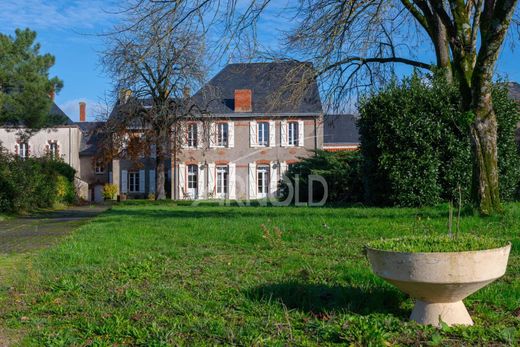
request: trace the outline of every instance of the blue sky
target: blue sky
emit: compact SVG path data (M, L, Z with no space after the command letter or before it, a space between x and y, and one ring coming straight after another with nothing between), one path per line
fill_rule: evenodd
M13 34L15 29L28 27L38 32L38 41L42 46L42 51L52 53L56 58L56 63L51 71L51 75L60 77L64 82L64 88L56 97L56 103L74 120L78 119L78 101L87 101L88 120L94 120L110 94L112 84L100 67L98 54L103 48L103 37L97 34L108 31L118 18L117 9L123 1L105 0L56 0L52 1L30 0L0 0L0 33ZM262 44L267 47L276 47L280 31L288 28L289 18L268 12L259 24L259 37ZM502 52L497 69L497 73L514 81L520 81L520 52L517 50L513 52L510 47L513 41L510 37ZM220 69L226 62L223 58L220 63L213 67L209 77ZM284 7L288 0L273 1L277 7Z

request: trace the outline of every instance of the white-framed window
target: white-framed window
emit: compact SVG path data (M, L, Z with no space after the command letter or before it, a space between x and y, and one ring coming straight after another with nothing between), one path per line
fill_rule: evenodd
M298 131L298 122L289 122L288 125L288 145L291 146L298 146L298 140L299 136Z
M267 165L260 165L258 166L257 167L257 197L260 198L264 198L268 196L269 190L269 166Z
M29 149L28 143L24 142L23 142L19 144L19 157L23 159L29 158L28 157L29 152L28 147Z
M187 143L188 147L193 148L197 147L198 143L197 144L198 132L198 128L196 123L190 123L188 124Z
M128 173L128 178L129 192L133 193L141 191L140 190L140 172L138 171L131 171L129 172Z
M50 157L53 159L57 159L58 157L58 146L57 142L54 141L49 143L49 149Z
M197 194L198 184L198 165L192 164L191 164L187 166L187 177L188 193L192 199L196 198Z
M216 193L218 198L226 198L228 193L229 179L229 173L228 166L217 166L216 169Z
M217 129L217 140L216 142L218 147L227 147L229 142L229 125L226 123L219 123L216 125Z
M257 125L257 131L258 137L257 142L259 146L268 146L269 144L269 123L267 122L258 122Z
M103 174L104 172L104 167L103 163L99 162L96 162L95 167L95 174Z

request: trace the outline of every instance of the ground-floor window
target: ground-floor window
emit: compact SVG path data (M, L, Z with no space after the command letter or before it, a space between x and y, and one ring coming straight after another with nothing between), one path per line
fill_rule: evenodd
M28 144L25 142L23 142L19 144L19 154L20 158L25 159L28 157Z
M140 181L140 176L139 171L132 171L128 173L129 179L129 192L133 193L141 191L140 190L140 185L139 187Z
M228 167L226 166L217 166L216 171L216 193L218 198L226 198L228 193L229 175Z
M187 179L188 189L188 193L192 199L197 198L198 180L198 167L199 166L191 164L193 165L188 165L188 171L187 169L188 175Z
M257 197L262 198L267 197L268 193L269 185L269 166L265 165L266 166L262 165L263 166L257 166Z

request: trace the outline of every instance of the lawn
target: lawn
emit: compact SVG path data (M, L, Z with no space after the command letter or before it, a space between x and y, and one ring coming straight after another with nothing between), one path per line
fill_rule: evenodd
M129 202L116 206L80 228L57 246L26 255L0 258L0 264L9 264L9 271L1 271L0 312L0 333L23 345L201 345L229 344L248 345L316 345L339 344L368 345L416 344L445 345L516 345L520 338L520 204L508 205L505 216L484 219L466 212L461 223L463 232L484 234L513 242L507 275L464 301L475 322L473 327L436 328L420 326L407 320L413 305L412 300L372 274L363 252L363 245L370 240L386 237L446 232L447 206L419 209L187 206L169 203Z

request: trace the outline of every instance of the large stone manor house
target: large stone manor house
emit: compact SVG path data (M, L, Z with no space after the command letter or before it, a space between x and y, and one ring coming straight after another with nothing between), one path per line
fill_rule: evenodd
M286 170L301 158L312 155L315 150L322 149L330 151L357 150L359 142L355 115L332 115L324 114L317 83L310 83L304 90L296 92L284 81L301 77L293 71L312 72L312 66L306 63L286 62L272 63L257 63L229 64L216 75L191 97L195 103L204 103L212 119L209 132L202 131L202 122L191 121L186 124L186 140L178 154L176 164L171 159L167 161L167 194L174 199L259 199L277 195L277 185ZM0 127L0 144L11 153L24 157L48 154L62 159L76 169L79 192L83 199L93 201L102 201L102 188L105 183L114 183L120 192L131 198L144 198L156 192L156 175L155 158L143 156L137 163L124 157L113 160L109 165L96 164L96 156L99 151L99 132L103 127L103 122L87 122L86 103L80 103L80 122L73 122L54 103L51 113L62 115L63 123L38 132L27 141L21 141L16 128ZM298 95L289 102L283 102L286 95ZM125 100L119 100L114 109L120 104Z

